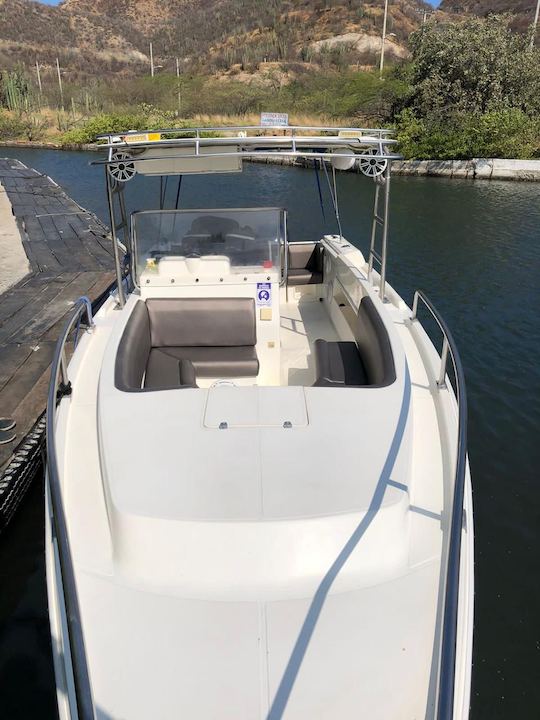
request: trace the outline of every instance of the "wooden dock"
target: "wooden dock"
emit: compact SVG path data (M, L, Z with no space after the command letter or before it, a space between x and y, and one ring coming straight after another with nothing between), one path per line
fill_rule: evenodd
M0 515L8 493L11 506L16 500L17 493L13 487L13 465L20 475L21 460L28 456L28 443L24 444L31 430L36 441L43 434L38 422L45 408L50 366L57 338L74 301L83 294L94 301L106 293L114 279L112 251L108 228L94 215L80 207L51 179L15 160L0 158L0 182L9 198L31 272L0 296L0 417L12 417L16 422L16 440L0 447ZM0 256L0 275L3 268Z

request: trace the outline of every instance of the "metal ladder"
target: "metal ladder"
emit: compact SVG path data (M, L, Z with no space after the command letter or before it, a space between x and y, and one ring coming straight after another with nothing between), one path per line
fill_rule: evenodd
M389 219L389 211L391 163L389 161L383 174L374 179L376 184L372 222L370 248L368 264L368 277L373 284L372 274L375 261L379 263L380 271L380 296L382 301L385 302L385 292L387 257L387 246ZM383 204L382 215L380 211L381 189L383 190ZM380 252L376 248L378 235L380 235ZM376 232L380 229L381 233Z

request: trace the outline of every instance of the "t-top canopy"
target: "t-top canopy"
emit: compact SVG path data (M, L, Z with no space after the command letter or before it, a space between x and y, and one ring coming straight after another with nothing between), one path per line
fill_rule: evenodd
M118 181L125 182L138 173L144 175L169 175L199 173L238 172L242 170L242 158L266 157L303 158L331 162L337 169L346 169L352 166L357 159L373 164L402 158L393 152L393 147L397 142L386 129L338 127L280 126L239 126L235 127L176 128L142 131L130 131L101 135L96 139L107 154L106 158L92 163L108 165L111 173Z

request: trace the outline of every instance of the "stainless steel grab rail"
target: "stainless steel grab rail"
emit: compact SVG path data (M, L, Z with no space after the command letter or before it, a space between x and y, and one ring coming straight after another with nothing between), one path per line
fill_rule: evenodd
M447 564L445 571L445 596L444 601L442 639L439 666L439 685L436 715L436 720L453 720L455 687L457 634L459 595L459 584L465 478L467 462L467 400L464 373L457 346L446 323L431 301L421 290L416 290L414 297L412 315L413 320L417 319L418 306L420 299L436 321L443 335L443 346L441 354L441 364L437 385L442 388L446 386L446 371L449 354L453 364L456 386L456 394L458 406L458 426L457 451Z
M70 388L67 372L66 342L75 325L80 323L85 314L89 328L93 326L91 301L84 296L75 301L75 306L57 343L51 367L51 377L49 386L46 419L47 472L53 513L53 535L56 539L63 591L69 640L69 650L72 662L77 706L78 720L94 720L95 716L93 699L87 663L75 577L59 476L55 440L55 422L59 391L64 394L69 394Z

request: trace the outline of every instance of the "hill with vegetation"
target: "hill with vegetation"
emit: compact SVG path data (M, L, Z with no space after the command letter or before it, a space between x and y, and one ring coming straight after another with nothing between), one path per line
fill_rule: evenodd
M63 67L82 74L97 69L101 72L138 71L137 65L149 66L149 43L153 43L155 63L172 70L178 57L183 69L205 73L226 70L236 65L253 70L262 62L308 62L315 59L365 64L373 63L379 50L383 8L381 0L163 0L157 3L149 0L65 0L55 7L28 0L0 0L0 65L33 64L37 58L44 64L52 64L58 55ZM388 27L389 37L387 49L389 56L403 57L406 53L407 37L420 23L419 10L428 7L423 0L397 0L392 3Z
M509 13L512 17L511 24L513 28L526 33L534 18L534 14L536 6L536 0L442 0L440 7L442 11L449 13L463 15L475 15L479 17L486 17L491 14L500 14Z

